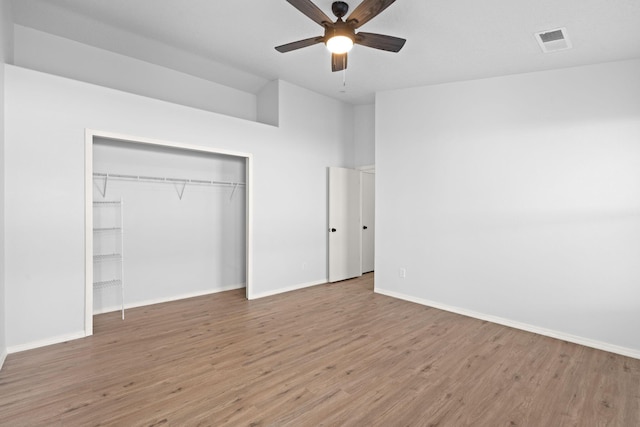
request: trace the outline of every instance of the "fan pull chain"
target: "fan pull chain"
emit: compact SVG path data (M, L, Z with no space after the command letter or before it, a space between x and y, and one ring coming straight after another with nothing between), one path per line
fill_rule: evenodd
M346 56L347 55L343 56L343 90L340 92L346 92Z

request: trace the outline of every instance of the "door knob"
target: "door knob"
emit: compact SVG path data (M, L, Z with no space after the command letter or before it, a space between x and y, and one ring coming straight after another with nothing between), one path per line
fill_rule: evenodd
M363 226L364 231L365 230L369 228L367 226Z
M335 232L338 231L334 228L331 228L330 230L331 232Z

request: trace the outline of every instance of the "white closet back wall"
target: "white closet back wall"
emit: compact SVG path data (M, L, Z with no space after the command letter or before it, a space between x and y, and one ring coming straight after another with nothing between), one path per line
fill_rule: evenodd
M102 197L104 178L94 177L94 201L123 199L125 306L136 306L244 287L246 282L246 255L245 220L246 210L245 187L241 185L204 185L152 182L141 180L107 178L106 195ZM126 142L95 139L93 150L93 174L103 173L146 177L245 183L245 159L236 157L162 147L155 147ZM120 310L120 289L111 288L94 293L94 313ZM94 211L94 218L101 213Z

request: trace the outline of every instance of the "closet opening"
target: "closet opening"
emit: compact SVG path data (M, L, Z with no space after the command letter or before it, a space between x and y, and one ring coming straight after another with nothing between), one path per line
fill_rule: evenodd
M93 335L93 315L120 310L124 319L126 309L245 287L245 296L251 300L251 246L251 183L252 155L248 154L193 145L87 130L85 146L85 336Z

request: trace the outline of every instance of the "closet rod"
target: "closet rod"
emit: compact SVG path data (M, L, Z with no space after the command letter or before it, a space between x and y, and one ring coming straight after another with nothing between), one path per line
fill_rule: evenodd
M145 182L181 184L208 185L223 185L236 187L245 185L246 183L225 181L189 179L175 178L144 176L107 173L93 173L93 178L124 180L131 180Z

